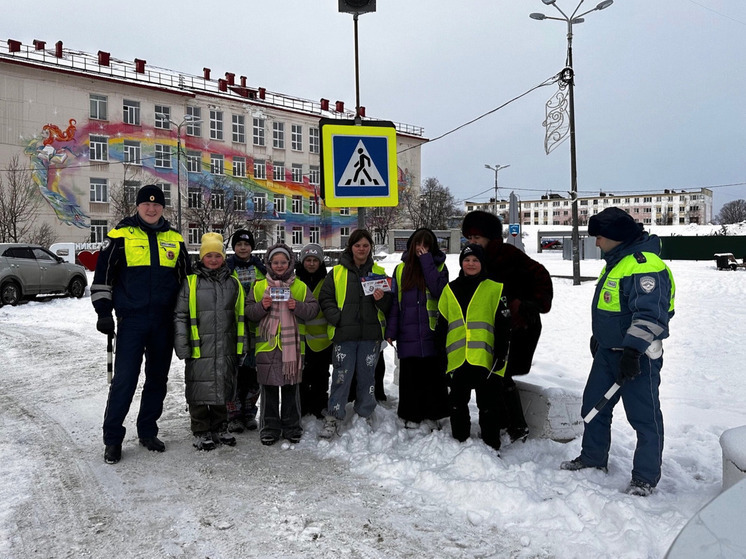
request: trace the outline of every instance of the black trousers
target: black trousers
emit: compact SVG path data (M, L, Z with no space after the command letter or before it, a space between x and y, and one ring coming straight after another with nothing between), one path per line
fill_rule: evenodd
M327 408L329 395L330 369L332 358L332 352L333 344L317 353L306 346L305 361L300 388L300 398L302 415L312 414L319 418L323 417L322 412Z
M500 427L498 421L499 411L502 401L500 394L500 380L498 375L489 372L486 368L474 366L466 363L454 371L450 384L449 398L451 427L453 437L462 442L469 438L471 427L469 404L472 390L476 391L476 401L479 412L479 423L483 442L498 451L500 447Z
M397 414L401 419L419 423L426 419L437 420L447 417L449 413L447 378L443 367L438 363L443 361L434 356L429 357L414 357L401 359L399 366L399 400Z

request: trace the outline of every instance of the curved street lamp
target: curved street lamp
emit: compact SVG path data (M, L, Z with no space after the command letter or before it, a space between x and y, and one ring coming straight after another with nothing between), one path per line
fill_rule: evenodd
M577 14L584 1L580 1L570 16L556 5L556 0L541 0L546 5L552 5L562 16L561 18L548 16L542 13L530 13L529 18L536 20L554 20L567 22L567 52L566 67L562 70L561 78L568 86L570 151L571 161L572 243L573 277L573 285L580 285L580 270L579 247L577 184L577 177L574 104L574 75L572 55L572 25L584 22L584 16L592 12L602 10L612 5L614 0L604 0L588 11Z

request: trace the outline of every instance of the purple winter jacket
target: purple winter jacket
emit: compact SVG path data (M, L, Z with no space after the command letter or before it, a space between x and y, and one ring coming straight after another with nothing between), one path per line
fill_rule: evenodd
M418 289L411 289L403 292L399 303L398 287L395 272L392 284L392 305L387 318L387 324L385 334L386 339L395 340L398 358L424 357L436 355L435 334L429 327L425 293ZM446 265L439 272L438 267L445 262L446 255L438 249L435 253L430 252L423 254L420 258L426 285L433 298L437 301L449 280L449 275ZM406 261L409 253L405 251L402 256L402 261ZM403 262L397 266L405 266Z

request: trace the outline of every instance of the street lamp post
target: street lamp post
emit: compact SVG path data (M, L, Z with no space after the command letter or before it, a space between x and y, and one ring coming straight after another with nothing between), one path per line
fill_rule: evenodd
M157 113L156 116L162 120L169 123L177 128L177 219L178 229L181 234L182 230L182 199L180 179L181 171L181 165L180 161L181 151L181 131L183 126L189 124L199 124L203 121L195 118L191 115L185 115L183 119L180 123L173 122L165 113Z
M541 0L546 5L551 5L562 14L562 18L546 16L542 13L530 13L529 17L536 20L543 20L547 19L567 22L567 52L566 67L562 70L561 78L568 86L569 124L571 172L572 253L573 269L573 285L580 285L580 265L579 250L577 174L574 97L574 75L572 55L572 40L573 36L572 25L584 22L583 16L595 11L604 9L613 4L613 0L603 0L592 9L580 14L578 12L584 0L580 0L570 17L556 5L556 0Z
M495 215L498 215L497 205L498 193L498 171L507 168L511 165L502 165L497 164L493 167L488 164L485 164L485 168L489 169L494 171L495 176L494 181L494 204L493 206Z

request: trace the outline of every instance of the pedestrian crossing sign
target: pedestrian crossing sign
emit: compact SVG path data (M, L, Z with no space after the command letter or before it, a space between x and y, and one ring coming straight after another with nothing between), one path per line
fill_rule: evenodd
M396 128L390 123L377 121L374 125L364 121L364 125L344 124L326 120L321 125L323 196L326 207L374 207L398 205L398 177L396 157Z

